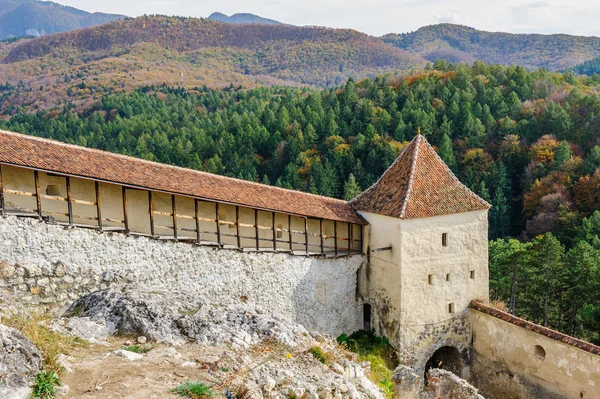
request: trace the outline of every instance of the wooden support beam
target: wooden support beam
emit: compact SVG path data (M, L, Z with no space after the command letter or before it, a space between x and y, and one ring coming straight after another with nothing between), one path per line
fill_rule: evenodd
M194 201L195 205L195 217L196 237L196 244L200 245L201 241L200 221L199 218L199 202L196 198Z
M149 212L150 224L150 233L153 238L155 235L155 225L154 218L153 199L153 195L152 191L148 191Z
M127 211L127 201L126 188L124 185L122 188L123 212L124 217L123 220L125 232L127 234L129 234L129 227Z
M217 243L220 245L218 246L222 246L220 228L219 208L219 204L217 201L216 206L216 215L215 219L216 225L217 239Z
M290 215L288 215L288 224L289 242L289 248L290 252L293 252L293 248L292 233L292 225L291 227L292 216Z
M360 251L361 255L363 253L364 237L364 225L360 225Z
M259 251L260 249L260 245L259 228L258 223L259 225L259 219L258 210L254 208L255 226L256 246L256 250Z
M239 206L236 206L236 221L235 226L236 224L237 247L241 249L241 234L240 217Z
M176 206L176 199L175 195L171 195L172 205L173 231L174 239L178 241L178 230L177 225Z
M306 248L306 256L308 256L308 218L304 218L304 245Z
M273 250L276 251L277 249L277 237L275 216L275 212L271 212L272 216L272 232L273 246Z
M35 193L36 200L37 206L37 213L39 218L41 219L42 217L41 201L41 197L39 181L39 174L37 170L35 170L34 173Z
M5 203L4 198L4 190L2 174L2 167L0 164L0 210L2 215L6 215Z
M337 234L337 221L334 221L334 251L336 258L338 255L338 251Z
M352 249L352 224L350 223L348 223L348 254L350 254Z
M324 236L323 223L323 219L320 219L320 239L321 255L324 255Z
M72 202L71 185L71 181L69 176L66 176L66 182L67 196L68 216L69 225L72 226L73 224L73 215Z
M97 218L98 222L98 227L101 232L103 228L103 222L101 208L100 196L99 183L98 181L95 181L95 185L96 203Z

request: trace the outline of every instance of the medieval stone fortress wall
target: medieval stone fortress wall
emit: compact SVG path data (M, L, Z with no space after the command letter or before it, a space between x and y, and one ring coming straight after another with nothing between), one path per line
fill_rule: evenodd
M0 298L3 312L30 305L52 307L58 312L86 293L116 285L139 284L150 290L191 293L210 303L256 305L294 320L310 329L336 335L366 328L388 338L398 354L402 367L395 382L402 398L419 398L425 374L431 367L441 367L476 383L493 397L526 398L600 398L600 348L524 321L488 306L487 234L489 205L461 184L420 134L407 146L378 182L350 202L342 201L149 162L9 132L0 132Z

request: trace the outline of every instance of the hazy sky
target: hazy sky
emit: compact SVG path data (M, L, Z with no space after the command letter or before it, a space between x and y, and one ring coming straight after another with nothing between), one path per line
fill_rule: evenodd
M503 1L481 0L448 1L444 0L300 0L293 1L259 0L54 0L62 4L69 5L89 11L98 11L136 16L146 14L159 14L204 17L217 10L229 15L238 12L248 12L296 25L316 25L340 28L350 28L375 35L413 31L424 25L446 22L458 23L484 30L520 33L563 33L600 36L600 3L596 0L507 0Z

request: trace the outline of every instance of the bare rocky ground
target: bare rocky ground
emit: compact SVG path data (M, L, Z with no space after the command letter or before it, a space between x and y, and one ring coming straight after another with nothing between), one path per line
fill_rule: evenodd
M278 315L247 305L214 306L192 296L170 292L146 291L135 286L126 285L97 291L78 299L62 318L43 321L44 326L63 336L77 336L90 344L72 346L68 356L58 354L57 359L63 370L57 398L176 398L172 390L182 383L200 381L209 386L217 398L232 394L237 399L386 399L384 392L369 379L370 366L368 362L359 362L356 355L338 344L333 337L310 331ZM0 360L9 360L9 370L13 372L12 393L0 397L25 399L24 389L41 366L39 352L14 329L4 328L1 335ZM450 373L434 373L437 380L424 391L417 376L399 368L395 377L397 397L470 399L479 397L476 390ZM0 365L0 387L3 378Z

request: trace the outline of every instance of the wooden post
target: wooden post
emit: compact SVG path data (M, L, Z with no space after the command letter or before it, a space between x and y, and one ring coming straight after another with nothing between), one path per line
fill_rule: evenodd
M323 255L325 254L324 247L324 238L323 223L323 219L320 219L320 239L321 255Z
M334 248L335 252L334 253L336 257L338 256L338 252L337 235L337 221L334 221Z
M236 206L236 225L237 245L238 249L242 249L241 244L241 232L240 219L239 206Z
M34 171L35 192L37 206L37 210L38 216L41 220L42 217L41 200L40 188L39 181L39 174L37 170Z
M309 256L309 243L308 226L309 226L307 217L305 217L305 242L306 256Z
M99 186L99 182L95 180L95 186L96 202L96 206L98 223L98 227L101 232L103 228L103 223L101 209L100 195Z
M291 222L292 218L291 215L288 215L288 224L289 242L289 247L290 253L293 252L292 233L292 229Z
M127 204L126 187L122 185L122 189L123 209L125 234L129 234L129 227L127 211Z
M73 218L72 201L71 188L71 184L70 177L66 175L67 200L69 224L69 225L73 226Z
M220 229L219 207L219 203L217 201L216 206L216 215L215 219L216 223L217 241L219 246L222 246L221 240Z
M273 246L273 250L276 251L277 249L277 241L275 216L275 212L272 212L272 230Z
M361 255L363 253L364 237L364 225L361 224L360 227L360 251Z
M352 247L352 224L348 222L348 255L350 255Z
M155 235L154 211L153 208L153 196L152 191L148 191L149 210L150 220L150 233L153 238Z
M172 195L172 209L173 227L173 231L174 239L178 241L178 230L176 212L176 200L175 195Z
M196 199L194 200L195 204L195 215L196 235L196 244L200 245L201 241L200 225L199 216L199 201Z
M259 251L260 249L259 227L259 220L258 211L256 208L254 213L255 219L255 226L256 250Z
M0 206L2 215L6 215L5 203L4 198L4 192L2 174L2 167L0 164Z

